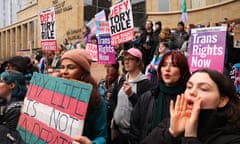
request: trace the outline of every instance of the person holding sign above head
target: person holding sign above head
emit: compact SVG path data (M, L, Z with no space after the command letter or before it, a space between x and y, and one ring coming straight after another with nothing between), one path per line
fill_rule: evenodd
M100 95L98 91L97 84L93 78L90 71L91 59L90 55L89 54L86 50L82 49L75 49L65 52L61 58L61 68L60 72L62 78L66 79L79 81L87 83L92 84L93 88L88 106L87 114L86 117L82 136L77 136L73 139L73 143L78 144L78 143L85 144L105 144L107 140L107 114L106 105L104 100Z
M173 143L176 144L240 144L240 100L237 96L235 91L234 86L230 79L226 76L222 74L217 71L208 69L201 69L194 72L188 81L184 94L178 95L175 106L172 100L170 106L170 119L167 119L161 123L143 140L142 144L160 144L158 143L165 144Z
M169 107L168 105L171 100L176 100L177 95L184 92L186 83L190 75L190 73L187 59L182 52L173 50L164 54L159 64L157 71L159 77L158 84L154 87L143 94L140 97L132 112L130 130L130 140L131 144L139 144L156 126L157 128L158 123L169 116Z

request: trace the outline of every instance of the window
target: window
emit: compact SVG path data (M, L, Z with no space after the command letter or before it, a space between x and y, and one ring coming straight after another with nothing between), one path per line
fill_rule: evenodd
M158 3L158 8L159 12L165 12L169 11L169 0L159 0Z

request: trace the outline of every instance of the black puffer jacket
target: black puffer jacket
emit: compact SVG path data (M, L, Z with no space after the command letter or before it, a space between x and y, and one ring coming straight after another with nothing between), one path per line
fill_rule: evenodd
M7 103L7 100L0 98L0 144L24 144L19 133L16 129L21 112L21 108L23 104L23 102L21 101L17 102Z
M185 83L184 85L182 81L180 81L174 86L168 87L162 82L160 82L157 86L150 90L144 93L140 98L135 106L131 116L130 129L130 143L133 144L138 144L147 136L148 136L151 131L155 128L157 124L154 119L156 117L153 115L157 113L160 114L162 118L158 120L160 121L159 122L163 119L168 118L170 115L169 108L169 104L171 100L175 101L178 94L180 94L184 92L185 88ZM163 109L163 114L158 113L158 110L158 109ZM160 96L161 93L163 93L163 98L160 103L159 99L161 99Z
M139 100L140 101L136 104L132 113L131 119L130 134L130 143L133 144L139 144L139 142L151 132L152 128L152 124L153 110L155 106L154 104L156 100L156 96L157 96L159 92L159 88L157 87L154 88L144 93Z
M184 137L183 134L179 136L176 138L172 137L169 132L169 119L164 120L140 143L143 144L240 144L240 128L237 127L229 124L226 118L226 114L225 113L221 111L207 110L201 110L199 117L198 132L198 136L196 137Z

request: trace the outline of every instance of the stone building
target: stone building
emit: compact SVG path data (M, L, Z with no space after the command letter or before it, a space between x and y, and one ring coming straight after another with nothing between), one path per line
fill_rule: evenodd
M38 18L39 11L52 7L55 7L56 15L56 23L57 41L60 45L65 38L70 40L81 39L81 29L87 16L83 15L86 13L92 15L87 8L84 9L85 5L84 0L24 0L24 8L17 12L17 22L8 26L4 27L0 29L0 61L2 61L17 54L17 51L27 49L40 48L40 30ZM223 21L224 18L234 21L239 22L240 17L239 14L240 0L187 0L187 5L188 19L187 23L202 24L206 24L209 22L216 22ZM162 20L163 26L174 27L180 21L181 13L181 0L131 0L135 16L135 20L134 25L137 27L145 24L145 20L148 19L155 21ZM85 0L91 5L95 5L94 11L96 12L106 8L109 2L113 3L117 0L106 0L106 4L99 0Z

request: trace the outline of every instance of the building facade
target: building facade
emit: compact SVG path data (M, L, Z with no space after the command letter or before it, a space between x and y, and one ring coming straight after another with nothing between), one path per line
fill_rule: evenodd
M221 22L226 18L227 18L232 21L239 21L240 17L239 13L240 1L238 0L186 0L187 6L188 22L187 20L186 24L202 24L207 25L208 23L212 23ZM146 11L147 19L154 21L162 21L163 25L171 28L175 28L178 22L181 21L181 1L183 0L148 0L146 4Z
M40 0L41 1L33 0L26 0L24 3L24 8L17 12L17 21L15 23L0 29L0 61L6 60L8 58L17 54L17 51L36 48L40 48L40 26L38 20L38 15L40 11L51 7L55 7L56 21L57 41L60 45L62 43L63 39L67 38L68 39L81 39L81 29L83 25L84 7L84 2L80 0L50 0L46 1Z
M1 0L0 3L0 28L10 25L16 22L17 21L17 17L16 12L22 9L23 7L23 1L21 0Z
M81 29L85 21L89 20L95 13L103 9L107 11L111 4L114 4L117 0L95 0L25 0L20 11L17 12L17 21L14 23L0 29L0 61L6 60L8 58L17 54L17 51L27 49L40 48L40 29L38 19L38 15L40 11L51 7L55 7L56 19L56 24L57 40L58 44L62 43L63 39L67 39L71 41L82 39ZM187 6L188 19L187 24L206 24L209 22L216 22L223 21L224 17L230 20L239 20L240 18L239 14L240 0L186 0ZM145 25L145 20L148 19L154 21L162 21L163 26L167 26L173 29L181 19L181 0L131 0L134 17L134 25L137 27ZM0 6L9 1L17 2L22 0L7 0L0 1ZM92 4L92 9L85 8ZM0 11L0 17L4 14ZM0 10L4 8L1 6Z

